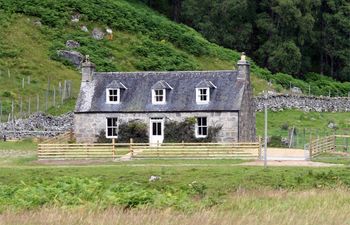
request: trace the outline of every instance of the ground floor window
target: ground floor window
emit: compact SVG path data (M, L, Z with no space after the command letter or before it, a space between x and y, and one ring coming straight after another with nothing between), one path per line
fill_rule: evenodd
M106 136L108 138L117 138L118 136L118 119L116 118L107 118Z
M197 138L203 138L207 137L208 133L207 117L199 117L197 118L196 127L196 131L195 133Z

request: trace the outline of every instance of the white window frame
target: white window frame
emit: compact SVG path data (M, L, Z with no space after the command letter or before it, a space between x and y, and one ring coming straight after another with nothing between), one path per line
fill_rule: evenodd
M152 104L166 104L166 89L152 89ZM162 101L156 101L157 96L162 96L160 95L156 95L156 91L163 91L163 96L162 94L163 98Z
M119 121L117 117L107 117L106 120L106 133L105 131L106 138L118 138L119 126ZM115 119L117 120L117 124L116 126L114 125L110 126L109 128L108 124L108 119ZM116 136L110 135L108 133L108 129L110 128L114 129L115 128L117 129L117 133L116 131L117 135ZM111 123L113 124L113 122Z
M210 100L210 89L208 88L196 88L196 103L199 104L208 104ZM201 100L201 95L202 97L201 90L206 90L206 95L207 99L205 100Z
M107 88L106 91L106 103L109 104L119 104L120 102L120 88ZM117 90L117 101L110 101L110 90Z
M195 137L198 138L204 138L208 137L208 118L206 117L196 117L195 132ZM203 118L207 119L206 120L206 125L199 125L198 121L200 121L198 120ZM207 132L207 134L205 135L199 133L199 128L206 128Z

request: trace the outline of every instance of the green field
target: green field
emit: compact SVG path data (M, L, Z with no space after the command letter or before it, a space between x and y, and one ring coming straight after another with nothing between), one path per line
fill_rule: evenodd
M238 165L244 160L141 160L121 162L93 162L87 163L83 161L69 162L37 162L35 154L35 144L27 140L19 143L12 142L0 143L0 224L77 224L89 221L94 224L103 222L103 224L121 224L132 217L130 224L163 224L213 224L213 220L220 224L231 224L227 221L240 221L246 224L287 224L328 224L339 224L345 218L338 215L350 209L350 169L345 166L326 168L286 167L270 167L266 169L262 167ZM148 181L151 176L158 176L162 178L153 182ZM340 163L348 164L343 159ZM319 161L325 160L320 157Z

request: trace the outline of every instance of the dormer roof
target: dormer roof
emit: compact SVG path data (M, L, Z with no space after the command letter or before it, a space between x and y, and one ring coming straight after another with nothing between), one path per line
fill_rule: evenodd
M170 86L166 81L162 80L159 81L152 86L152 89L172 89L174 88Z
M115 80L114 79L111 83L106 86L106 88L122 89L128 89L122 82Z
M217 87L210 81L203 79L205 80L201 80L196 86L196 88L212 88L216 89Z

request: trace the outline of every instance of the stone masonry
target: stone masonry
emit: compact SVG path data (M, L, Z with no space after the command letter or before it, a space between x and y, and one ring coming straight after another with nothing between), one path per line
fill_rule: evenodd
M265 102L269 110L276 111L282 111L286 109L297 109L305 111L328 112L350 112L350 98L342 97L321 97L311 96L289 95L282 94L280 95L268 95L267 99L263 96L259 96L254 99L256 107L256 111L263 111Z
M106 118L111 117L117 117L120 123L124 122L128 122L134 120L139 120L149 125L150 118L165 118L165 120L182 121L186 118L191 117L208 117L208 126L222 126L222 128L218 135L217 140L219 142L238 142L238 132L237 128L238 120L238 113L234 112L210 112L184 113L186 112L177 113L173 113L92 113L94 114L83 113L75 114L74 123L75 124L76 136L78 142L82 142L91 143L97 140L96 136L99 135L100 131L106 129Z

